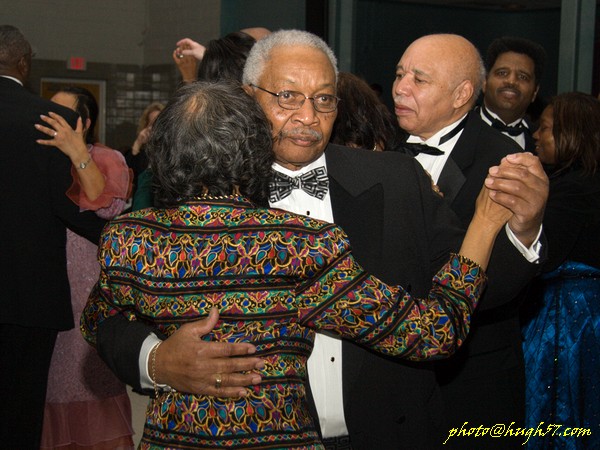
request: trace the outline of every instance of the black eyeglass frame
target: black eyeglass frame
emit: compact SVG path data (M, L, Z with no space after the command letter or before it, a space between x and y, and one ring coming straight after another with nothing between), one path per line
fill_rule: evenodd
M276 93L263 88L252 83L248 84L253 87L263 91L277 97L277 101L279 106L285 109L290 110L297 110L301 108L306 100L310 100L312 104L315 111L323 113L329 113L337 110L338 103L342 100L340 98L334 95L328 94L319 94L313 97L309 97L302 93L297 91L285 90ZM281 95L285 93L292 94L296 94L305 98L299 103L296 108L294 105L284 104L281 103ZM329 98L335 99L335 103L332 109L324 110L319 109L319 108L315 102L315 98L320 96L325 96Z

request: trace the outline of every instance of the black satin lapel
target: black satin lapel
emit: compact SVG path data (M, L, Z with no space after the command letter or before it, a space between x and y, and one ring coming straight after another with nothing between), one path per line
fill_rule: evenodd
M330 191L332 203L334 222L342 227L349 238L353 254L357 261L367 270L372 273L385 273L385 258L383 246L383 190L381 185L376 184L357 196L350 194L338 181L330 177ZM356 344L343 341L343 358L342 363L344 400L349 398L349 390L356 389L357 378L364 361L365 351L357 348Z
M476 143L483 127L489 127L481 118L479 111L471 111L468 116L467 122L461 135L455 145L443 169L438 182L438 186L443 193L446 200L451 203L455 199L466 180L463 172L475 162L475 152L483 149L478 149Z
M454 200L460 190L466 181L466 178L462 171L453 159L449 158L444 166L442 172L438 181L438 185L446 200L450 203Z
M380 273L383 269L377 266L384 264L383 249L383 229L384 219L382 215L384 210L383 203L384 199L382 185L365 182L365 186L370 186L358 194L357 185L364 183L364 179L357 181L347 177L348 172L340 173L341 166L337 166L338 158L332 158L328 159L328 171L330 175L330 192L334 222L343 228L349 238L354 256L365 269L373 273ZM343 355L342 362L344 399L350 398L348 391L359 382L357 378L364 361L365 352L357 348L355 343L343 342ZM329 170L333 166L337 169Z
M330 176L330 191L334 222L342 227L349 238L353 254L365 269L373 273L382 273L378 266L383 257L383 234L384 226L383 187L379 184L375 184L357 196L351 195L340 183Z

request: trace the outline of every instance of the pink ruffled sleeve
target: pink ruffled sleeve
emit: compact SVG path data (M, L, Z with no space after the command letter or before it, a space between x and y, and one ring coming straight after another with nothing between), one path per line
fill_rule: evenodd
M131 195L133 172L127 165L124 157L121 153L100 144L94 144L90 150L91 156L97 166L105 178L105 188L101 195L93 201L89 200L85 193L81 188L76 168L72 166L71 170L73 178L73 183L66 193L69 198L78 205L82 211L87 210L91 210L96 211L98 215L104 218L111 218L123 211L127 200Z

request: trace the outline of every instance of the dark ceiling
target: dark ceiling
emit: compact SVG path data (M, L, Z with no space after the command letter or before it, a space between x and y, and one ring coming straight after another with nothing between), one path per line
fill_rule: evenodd
M401 3L427 4L454 7L472 8L481 9L509 11L520 11L545 9L560 8L561 4L561 0L424 0L420 1L400 0L394 0Z

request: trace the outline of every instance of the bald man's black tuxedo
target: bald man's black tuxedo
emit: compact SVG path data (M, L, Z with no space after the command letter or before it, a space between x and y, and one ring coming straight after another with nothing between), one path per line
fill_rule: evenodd
M451 427L460 427L466 421L472 424L516 423L518 427L524 423L525 397L525 374L519 320L519 306L523 298L518 289L505 293L504 301L489 301L489 290L496 289L492 279L473 318L473 326L466 342L456 355L448 360L436 363L436 369ZM475 202L490 166L498 165L505 155L524 151L517 143L483 121L478 110L470 112L464 129L452 150L437 183L446 200L465 226L470 222L475 210ZM522 444L514 440L482 438L472 442L458 439L450 439L445 447L458 448L465 445L475 449L516 448ZM511 276L521 276L519 266L505 265L501 283L510 282ZM533 275L540 266L535 264L530 266Z

